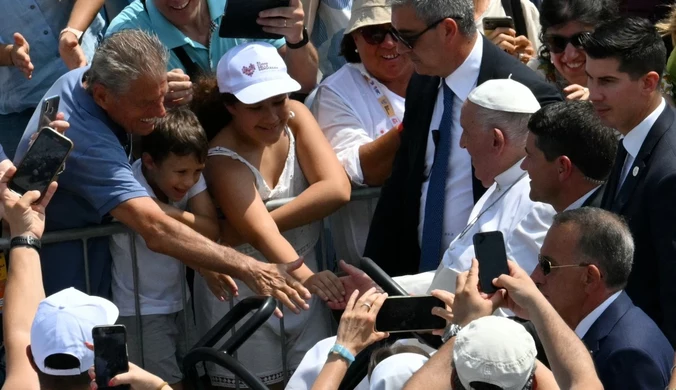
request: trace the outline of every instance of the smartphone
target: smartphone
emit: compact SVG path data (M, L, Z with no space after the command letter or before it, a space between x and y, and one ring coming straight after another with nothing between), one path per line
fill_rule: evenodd
M413 331L414 332L430 331L440 329L444 329L447 325L444 319L430 313L434 307L446 308L443 301L433 296L398 296L387 298L377 315L376 320L375 327L377 331L396 333Z
M489 36L492 32L498 28L508 28L515 29L515 24L512 18L508 16L504 17L488 17L483 19L483 27L485 36Z
M40 112L38 128L37 129L38 131L43 128L49 126L51 122L55 121L57 115L60 102L60 96L56 95L48 98L43 101Z
M49 185L60 172L61 168L73 147L73 143L66 137L49 127L44 127L39 133L19 164L16 172L8 184L9 189L21 195L33 190L38 190L43 197L46 190Z
M506 251L502 232L498 231L492 231L490 232L478 233L473 236L473 241L476 258L479 262L479 282L482 292L489 294L494 293L497 289L492 282L493 279L503 274L509 274Z
M108 386L109 381L117 375L129 371L126 336L126 328L122 325L107 325L105 326L97 326L92 329L92 334L94 346L94 365L97 385L99 390L114 388ZM115 386L114 389L131 389L128 385Z
M228 0L225 9L220 25L219 32L219 37L236 38L265 39L279 39L284 37L281 35L264 32L263 27L257 23L259 12L269 9L289 6L291 0Z

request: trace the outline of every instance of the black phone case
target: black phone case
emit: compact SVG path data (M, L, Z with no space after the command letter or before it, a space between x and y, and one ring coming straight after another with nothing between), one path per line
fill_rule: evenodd
M289 6L290 0L228 0L226 6L219 30L219 36L227 38L271 39L279 39L284 37L281 35L264 32L262 26L257 23L258 16L261 11L273 8Z
M504 273L509 274L504 238L501 232L487 232L485 233L478 233L473 236L473 243L476 257L479 262L479 282L482 292L489 294L496 292L498 288L492 284L492 279ZM502 246L498 249L501 258L497 259L491 256L496 253L487 247L483 240L489 240L489 243ZM500 272L492 275L486 275L485 271L489 269L493 271L501 267ZM503 261L502 254L504 252L504 264L497 265L496 263L490 264L488 262ZM483 258L484 270L484 274L482 274L482 255L489 255L490 258Z

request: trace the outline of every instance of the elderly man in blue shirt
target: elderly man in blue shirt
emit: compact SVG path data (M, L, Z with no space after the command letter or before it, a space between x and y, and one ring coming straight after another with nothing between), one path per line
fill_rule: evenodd
M249 40L218 37L218 31L227 0L136 0L128 6L112 20L106 32L107 35L126 29L140 29L157 34L160 39L171 52L168 68L169 92L165 98L166 103L188 103L192 97L191 78L194 82L195 70L214 71L219 60L228 50ZM304 11L300 0L290 0L289 6L266 10L261 13L258 22L266 32L282 35L284 39L266 40L276 47L287 64L289 74L300 83L304 92L309 92L316 84L318 69L318 58L316 50L308 40L308 34L304 24Z
M61 76L69 70L86 64L91 58L102 34L104 20L98 13L104 0L13 0L11 6L5 6L0 17L0 96L0 142L9 158L13 158L18 143L33 112L48 88Z

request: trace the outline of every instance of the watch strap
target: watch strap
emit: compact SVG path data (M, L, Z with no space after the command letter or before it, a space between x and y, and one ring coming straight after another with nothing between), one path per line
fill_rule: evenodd
M456 324L451 323L445 328L444 333L442 337L442 341L445 343L450 339L458 334L462 328L462 327Z
M18 236L11 239L10 244L10 249L17 247L29 247L34 249L38 252L41 248L41 240L36 238L32 236Z
M65 27L59 34L59 39L64 33L69 32L75 35L77 39L79 44L81 44L82 39L84 32L71 27Z
M309 35L307 30L304 26L303 31L303 37L301 41L296 43L291 43L287 41L286 42L286 46L291 49L298 49L304 47L309 41Z
M339 356L343 359L348 362L348 365L351 365L355 360L355 358L350 351L349 351L343 346L339 344L334 344L330 350L328 355L335 354Z

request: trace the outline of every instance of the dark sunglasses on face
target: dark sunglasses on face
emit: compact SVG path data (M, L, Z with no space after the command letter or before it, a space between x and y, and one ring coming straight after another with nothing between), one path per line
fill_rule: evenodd
M549 275L553 269L561 268L584 267L591 265L588 263L584 263L569 265L559 265L555 266L551 264L551 261L549 257L539 254L538 255L538 261L539 265L543 272L545 276Z
M569 43L574 47L578 49L582 49L585 41L591 33L586 31L584 32L576 33L569 37L553 34L549 34L545 35L545 43L551 52L558 54L564 52L566 48Z
M366 42L371 45L380 45L385 39L388 33L390 34L396 43L397 39L391 32L391 28L380 25L375 25L373 26L367 26L360 29L360 33Z
M393 27L390 28L390 33L396 40L400 42L410 50L414 50L413 49L417 41L422 35L438 26L442 22L446 19L450 18L453 19L462 19L462 17L456 16L450 16L438 20L435 22L429 25L422 31L416 34L410 35L402 35L398 30Z

